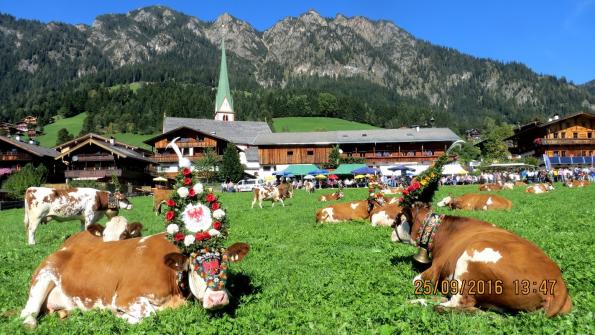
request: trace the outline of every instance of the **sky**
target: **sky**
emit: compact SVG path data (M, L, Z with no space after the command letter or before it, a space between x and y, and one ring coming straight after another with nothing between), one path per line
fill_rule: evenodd
M471 0L419 0L415 1L385 0L228 0L125 0L54 0L48 1L0 0L0 12L10 14L18 18L35 19L44 22L54 21L91 24L96 16L108 13L125 13L131 10L151 5L163 5L206 21L212 21L225 12L248 22L261 32L286 16L298 16L312 8L325 17L334 17L339 13L348 16L364 16L369 18L390 20L416 37L438 45L447 46L477 57L485 57L506 62L515 61L524 63L538 73L558 76L579 84L595 79L595 0L495 0L491 1Z

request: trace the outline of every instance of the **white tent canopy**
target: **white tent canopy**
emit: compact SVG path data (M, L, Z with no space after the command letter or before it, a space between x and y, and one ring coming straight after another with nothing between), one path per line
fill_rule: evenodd
M465 175L469 173L458 163L451 163L443 166L442 173L442 175Z

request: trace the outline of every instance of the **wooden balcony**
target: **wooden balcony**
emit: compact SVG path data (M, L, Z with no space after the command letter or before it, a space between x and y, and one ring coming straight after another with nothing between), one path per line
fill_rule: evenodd
M27 153L11 152L0 152L0 160L3 161L30 161L33 159L31 155Z
M114 161L114 157L113 155L103 154L79 154L74 156L73 157L73 161L85 162L94 161Z
M201 148L212 147L212 148L216 147L217 142L213 141L204 141L190 140L192 141L180 142L176 142L176 145L180 148ZM155 146L156 149L163 149L167 147L168 143L169 142L164 142L166 143L156 143Z
M94 179L98 179L108 177L112 177L110 176L114 175L121 178L123 172L122 169L100 169L96 170L65 170L65 177L68 178Z
M558 139L552 139L538 138L540 139L536 139L536 144L545 145L595 145L595 140L594 138L588 139L576 139L572 138Z
M375 164L380 163L388 163L411 162L420 162L433 161L439 158L443 153L441 152L433 152L431 155L427 153L419 152L412 153L401 152L383 153L371 153L373 152L364 153L363 156L359 153L354 153L350 156L345 153L341 156L344 158L352 157L353 158L364 158L367 163Z
M173 163L178 162L178 156L175 154L157 154L153 156L152 155L151 159L158 163ZM203 154L196 154L192 156L188 155L183 157L190 159L191 161L195 161L203 157Z

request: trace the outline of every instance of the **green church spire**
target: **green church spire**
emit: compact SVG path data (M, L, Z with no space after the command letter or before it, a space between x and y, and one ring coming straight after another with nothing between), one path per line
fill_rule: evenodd
M222 39L221 46L221 59L219 79L217 93L216 98L215 113L220 112L233 113L233 101L230 90L228 78L226 57L224 41Z

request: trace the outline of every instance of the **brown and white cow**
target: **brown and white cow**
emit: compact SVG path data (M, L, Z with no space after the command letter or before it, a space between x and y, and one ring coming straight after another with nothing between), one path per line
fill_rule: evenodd
M99 237L102 237L103 241L106 242L121 240L132 238L141 237L142 233L143 225L138 222L128 223L127 219L121 216L117 216L112 218L107 222L105 227L97 223L88 226L87 231Z
M432 234L432 266L414 278L414 284L428 284L432 287L453 287L449 299L438 306L439 310L454 309L472 311L480 307L508 311L533 311L543 308L547 316L570 313L572 303L559 267L535 244L508 231L483 221L472 218L443 215L436 230L419 229L427 224L431 209L428 205L418 203L404 209L397 219L391 240L415 245L419 234Z
M80 220L81 224L81 230L96 222L106 214L110 217L117 216L119 209L131 209L132 205L124 195L118 192L111 194L110 192L97 190L92 188L73 188L64 190L42 187L31 187L26 190L25 197L25 208L24 223L25 229L28 235L28 243L31 245L35 244L35 231L40 223L46 223L52 220L61 221L76 220Z
M370 217L371 225L375 227L378 226L383 226L390 227L394 222L397 216L402 210L401 206L397 203L389 203L383 206L374 208L370 213Z
M387 187L382 188L381 191L384 195L390 195L401 194L403 190L403 188L401 187L389 187L385 185Z
M257 201L262 209L262 203L264 200L273 202L271 207L274 207L275 202L280 202L284 208L284 202L283 200L285 197L281 192L279 188L275 186L266 187L254 188L253 193L253 200L251 206L252 209Z
M329 201L342 199L344 196L342 189L339 189L339 190L330 194L322 195L319 197L319 201L324 202Z
M514 186L523 186L521 187L527 186L527 183L523 181L515 181L514 184Z
M354 201L345 203L341 203L328 206L327 207L318 209L316 213L316 223L335 223L356 220L367 220L370 216L370 214L374 208L382 206L384 203L384 198L379 198L376 200L370 200Z
M311 181L305 181L303 185L304 185L304 190L309 193L314 193L315 191L315 184Z
M535 184L528 186L525 192L528 193L537 194L546 193L554 189L553 185L549 183L538 183L540 184Z
M153 210L157 216L161 214L161 206L170 198L173 191L173 189L168 189L152 188L153 196Z
M287 182L283 182L279 184L278 188L281 195L284 199L291 198L293 197L293 185L290 183Z
M509 200L501 196L492 194L465 194L459 197L454 197L448 196L437 203L438 208L447 206L453 209L476 210L510 210L512 207L512 202Z
M573 180L571 181L566 181L568 182L564 183L564 186L571 188L578 188L588 186L590 185L590 182L586 180Z
M45 312L59 312L62 317L74 309L89 310L94 308L108 310L131 323L136 323L153 313L166 308L176 308L186 303L188 287L192 295L202 302L203 308L211 310L223 307L229 303L229 293L226 289L216 290L209 288L196 270L191 266L188 258L180 253L179 249L166 239L165 233L107 243L85 230L68 238L59 250L48 256L36 270L32 278L28 300L21 314L24 324L30 327L36 327L39 314ZM249 251L249 245L237 242L226 250L230 262L241 261Z

